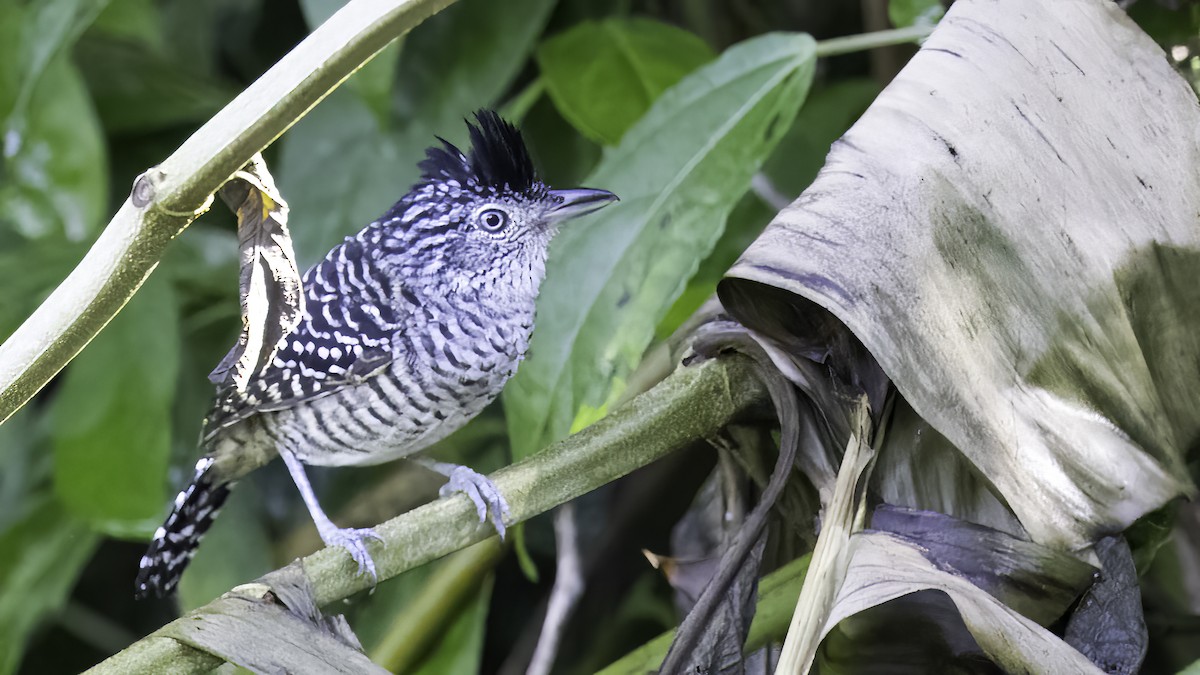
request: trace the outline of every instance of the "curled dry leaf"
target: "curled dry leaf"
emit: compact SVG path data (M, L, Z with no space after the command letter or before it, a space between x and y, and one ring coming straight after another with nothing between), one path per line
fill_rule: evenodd
M287 224L288 207L280 195L261 155L256 154L250 163L219 191L220 198L237 213L240 262L239 286L243 325L237 344L211 373L209 379L218 386L234 386L241 390L251 376L271 361L279 341L293 329L303 313L304 301L300 277Z
M835 315L864 344L915 411L962 452L996 490L1035 542L1078 550L1178 496L1195 492L1185 466L1187 448L1200 449L1200 381L1194 369L1200 358L1200 190L1193 173L1200 160L1200 106L1159 50L1113 3L1096 0L1062 2L966 0L955 4L918 54L850 131L834 145L825 168L810 188L772 223L722 282L721 296L728 311L755 330L755 318L772 314L760 289L782 289L792 301Z

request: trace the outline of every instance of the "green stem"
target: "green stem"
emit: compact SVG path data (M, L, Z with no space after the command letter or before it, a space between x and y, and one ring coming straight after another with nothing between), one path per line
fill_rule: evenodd
M0 347L0 423L7 419L49 381L110 321L154 269L169 242L209 206L213 193L257 153L266 147L379 50L455 0L355 0L340 10L187 140L175 153L137 179L134 189L79 265L42 305Z
M930 25L924 25L897 29L867 33L830 39L817 42L816 53L817 58L824 58L895 45L917 42L927 37L933 32L934 26Z
M490 477L509 502L512 522L522 522L613 481L699 439L711 435L747 411L768 401L764 387L755 377L751 364L742 357L729 357L679 369L653 389L637 397L588 428L519 463L498 471ZM490 524L480 522L471 501L463 494L430 503L376 527L384 542L372 551L381 581L494 536ZM160 635L169 627L138 642L89 671L95 674L164 672L169 664L171 673L200 673L219 664L219 659ZM319 606L327 606L368 588L372 581L356 573L356 565L341 548L326 548L302 560ZM275 572L264 576L259 582L271 585ZM176 621L188 622L190 614Z

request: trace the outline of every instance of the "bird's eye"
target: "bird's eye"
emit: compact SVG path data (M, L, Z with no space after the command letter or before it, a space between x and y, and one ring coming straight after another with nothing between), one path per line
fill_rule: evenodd
M480 227L486 231L491 232L497 232L503 229L508 223L508 216L504 211L497 209L487 209L479 215L478 220Z

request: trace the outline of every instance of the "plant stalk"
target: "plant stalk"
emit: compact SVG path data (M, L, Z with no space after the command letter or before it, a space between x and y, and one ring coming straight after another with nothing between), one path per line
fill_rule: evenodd
M214 193L235 173L385 46L455 0L354 0L340 10L188 139L176 152L138 178L130 195L73 272L0 347L0 423L8 419L67 364L113 318L154 269L169 242L209 207Z
M630 401L590 427L517 464L505 468L489 476L509 502L512 522L522 522L604 485L715 432L753 408L764 406L769 397L746 358L734 356L680 368L656 387ZM489 523L481 523L470 500L462 494L424 505L375 528L384 541L371 547L380 582L495 535ZM200 673L219 665L221 660L163 636L169 625L87 671L95 675L171 672L176 673ZM342 548L324 548L301 561L319 606L326 606L371 587L371 579L356 574L356 565ZM203 607L175 621L180 623L206 611ZM276 571L257 581L270 586Z

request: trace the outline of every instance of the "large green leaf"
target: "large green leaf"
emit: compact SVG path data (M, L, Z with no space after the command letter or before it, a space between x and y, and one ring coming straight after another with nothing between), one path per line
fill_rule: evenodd
M998 4L956 3L917 55L832 151L823 172L792 207L783 211L721 284L734 316L771 316L771 306L753 307L768 284L817 315L827 309L863 342L916 412L970 460L980 477L964 472L963 479L979 488L992 486L1035 543L1078 550L1193 489L1185 463L1200 449L1200 379L1195 377L1200 359L1200 193L1191 177L1200 161L1200 114L1192 92L1167 64L1160 49L1120 13L1100 1L1061 4L1030 2ZM905 471L903 489L945 490L947 476L919 484ZM905 504L955 510L931 492ZM996 501L988 497L969 508L995 513ZM1040 35L1056 35L1049 50Z
M0 533L0 674L6 675L15 671L20 662L27 638L43 617L57 610L67 598L86 562L90 559L98 538L83 521L71 515L57 502L45 494L33 499L28 512L20 521Z
M639 359L658 323L722 232L728 214L748 188L750 180L796 114L812 78L815 42L804 34L771 34L734 46L714 62L696 71L664 94L586 181L587 185L613 190L623 201L604 210L596 218L567 226L553 246L538 307L538 321L529 356L504 394L515 456L522 457L601 415Z
M380 125L384 128L388 128L391 106L391 95L401 46L405 40L401 38L388 45L349 78L345 84L361 98L380 119ZM301 0L300 4L308 26L314 30L345 5L348 0Z
M444 673L471 673L480 672L484 644L486 620L487 620L493 580L489 577L445 631L434 649L414 672L418 675L440 675Z
M159 51L129 41L113 39L96 33L86 35L76 48L77 59L94 101L98 115L108 134L147 134L181 125L198 125L219 111L237 92L208 77L187 71Z
M496 103L525 63L553 5L553 0L518 0L504 4L483 0L463 0L422 24L407 37L392 95L395 108L382 117L360 96L343 88L333 93L284 136L278 177L282 193L292 207L292 224L297 254L302 263L311 263L341 239L371 222L402 196L419 177L417 165L436 134L455 142L465 138L464 118L477 108Z
M640 118L660 94L696 68L714 58L711 48L700 38L682 29L653 20L637 18L612 19L595 22L586 21L550 38L538 49L537 59L548 94L565 118L583 134L602 144L615 145L629 128Z
M6 121L3 128L4 153L0 163L0 231L16 232L28 238L65 235L74 240L84 239L94 230L103 216L107 197L107 171L103 141L97 119L78 72L65 56L60 56L48 65L31 92L27 106Z
M69 0L59 0L18 6L10 2L0 5L0 198L0 239L7 232L17 232L29 238L64 234L76 240L85 238L98 224L106 207L107 171L99 125L77 71L68 59L67 49L104 4Z
M174 296L165 278L152 277L116 318L70 365L52 409L56 491L69 512L100 530L118 536L144 536L155 530L168 497L163 481L171 449L171 409L179 363L178 319Z

